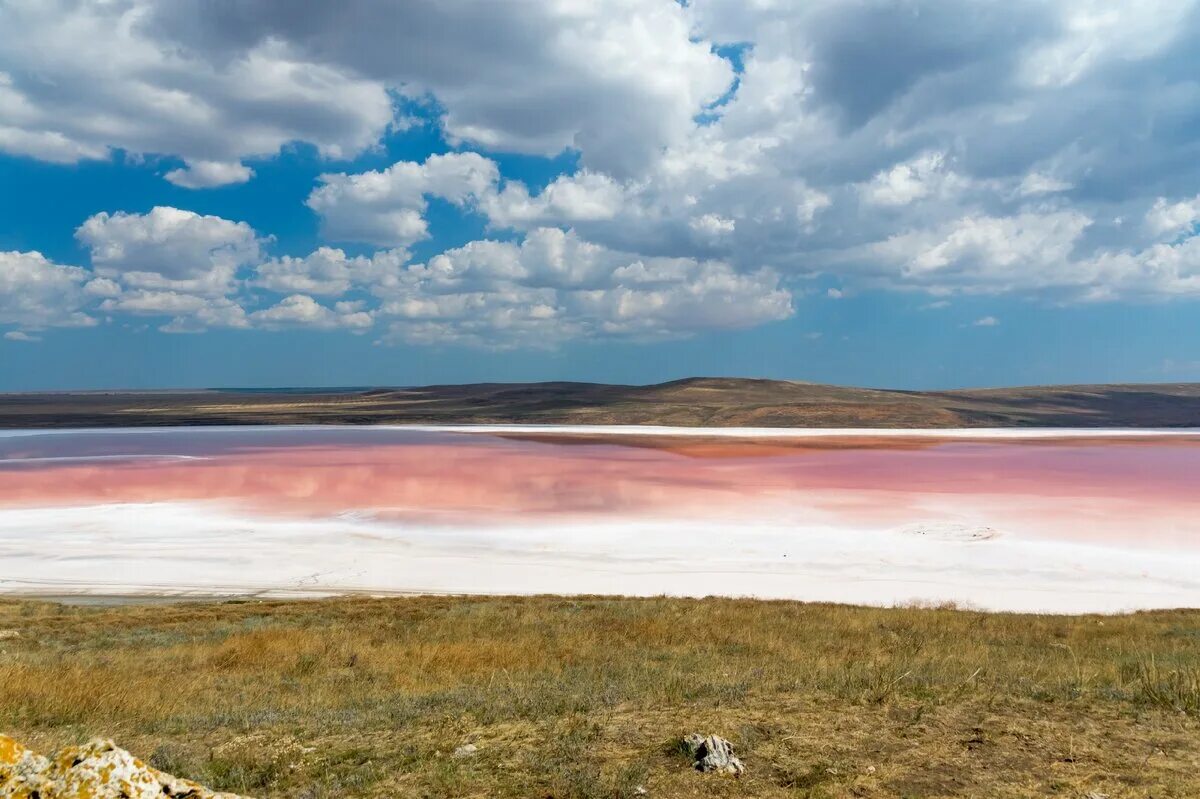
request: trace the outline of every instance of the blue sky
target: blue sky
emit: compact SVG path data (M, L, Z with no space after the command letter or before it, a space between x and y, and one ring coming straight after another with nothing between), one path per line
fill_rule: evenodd
M986 3L892 2L781 4L639 0L547 4L345 3L337 12L278 1L65 3L9 0L0 5L0 390L217 386L329 386L564 379L643 383L694 375L741 375L908 388L1076 382L1200 380L1200 70L1190 49L1200 18L1192 3Z

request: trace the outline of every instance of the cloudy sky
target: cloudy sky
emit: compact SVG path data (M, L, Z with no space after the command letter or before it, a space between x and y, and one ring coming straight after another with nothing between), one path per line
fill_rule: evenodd
M0 389L202 386L351 385L549 379L652 382L689 375L747 375L901 387L941 387L1053 382L1200 380L1200 7L1186 0L691 0L436 0L309 2L290 0L0 0Z

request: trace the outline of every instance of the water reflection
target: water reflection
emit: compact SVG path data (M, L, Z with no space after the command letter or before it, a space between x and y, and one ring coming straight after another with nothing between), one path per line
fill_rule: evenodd
M487 434L348 427L90 431L0 438L0 508L198 501L229 504L247 512L276 516L328 518L349 514L382 520L481 525L637 518L841 525L848 530L905 524L930 518L987 526L1022 535L1097 541L1137 540L1148 546L1197 546L1200 542L1200 439L942 440L916 434L909 438L711 439L705 437Z

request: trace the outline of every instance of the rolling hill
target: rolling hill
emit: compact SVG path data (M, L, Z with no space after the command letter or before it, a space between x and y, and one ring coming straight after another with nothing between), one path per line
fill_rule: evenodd
M1111 384L933 391L906 391L844 387L801 382L732 378L692 378L654 385L638 386L561 382L518 384L495 383L397 388L327 390L313 389L42 393L0 395L0 427L11 428L250 424L504 423L629 424L704 426L936 428L943 427L1200 427L1200 384Z

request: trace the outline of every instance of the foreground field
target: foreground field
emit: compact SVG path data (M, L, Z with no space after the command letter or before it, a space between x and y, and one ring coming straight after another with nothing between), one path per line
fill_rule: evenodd
M75 607L43 602L0 602L0 729L43 751L98 735L110 736L157 767L221 789L265 797L505 796L518 797L662 797L905 796L1200 796L1200 611L1159 612L1115 617L1041 617L916 608L886 610L750 600L420 598ZM741 780L696 773L673 745L688 732L714 732L733 740L749 771ZM452 756L465 743L478 747L473 757Z

